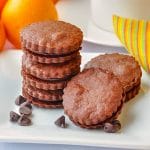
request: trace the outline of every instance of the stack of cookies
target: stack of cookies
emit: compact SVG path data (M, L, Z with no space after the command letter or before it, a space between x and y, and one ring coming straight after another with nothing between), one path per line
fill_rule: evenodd
M22 70L23 82L22 93L25 98L33 104L39 107L46 108L61 108L63 99L62 100L63 90L66 86L67 82L74 76L80 72L81 57L79 51L81 48L81 44L83 39L83 35L81 30L75 26L65 22L61 21L46 21L32 24L28 26L21 31L21 43L24 54L22 60Z

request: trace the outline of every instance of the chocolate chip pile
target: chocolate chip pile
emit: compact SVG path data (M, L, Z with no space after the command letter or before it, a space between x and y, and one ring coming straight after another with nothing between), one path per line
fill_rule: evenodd
M29 117L31 116L32 112L32 107L31 103L26 100L23 96L20 95L16 98L15 103L17 106L21 106L19 108L19 114L13 111L10 111L10 121L14 123L18 123L18 125L23 126L28 126L32 124L31 119ZM65 121L65 116L62 116L60 117L54 122L56 126L63 128L66 128L67 126L66 122Z
M13 111L10 112L10 120L11 122L15 122L19 124L17 125L24 126L28 126L32 124L31 119L29 118L32 113L32 106L30 102L26 101L26 99L20 95L21 96L18 96L15 102L16 105L19 106L20 106L19 111L20 114L17 113Z
M15 103L17 106L21 106L19 108L19 114L13 111L10 111L10 121L14 123L18 123L18 125L23 126L28 126L32 124L31 119L29 117L31 116L32 112L32 106L30 102L26 101L26 99L22 96L20 95L16 98ZM114 133L118 132L121 128L121 124L118 120L114 120L110 122L106 122L102 127L105 132L110 133ZM65 116L63 115L61 116L53 123L57 126L63 128L67 128L68 126L68 125L65 120Z

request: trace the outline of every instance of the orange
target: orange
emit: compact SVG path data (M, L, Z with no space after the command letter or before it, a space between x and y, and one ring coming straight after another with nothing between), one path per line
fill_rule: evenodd
M0 12L1 12L7 0L0 0Z
M56 4L58 0L51 0L55 3L53 4Z
M17 48L20 48L20 38L19 34L21 29L25 27L25 26L34 22L36 22L53 19L54 20L58 19L57 18L57 12L53 3L51 0L12 0L8 0L2 12L2 19L6 32L7 37L10 42Z
M5 43L5 41L6 39L4 30L2 22L0 20L0 52L2 50Z

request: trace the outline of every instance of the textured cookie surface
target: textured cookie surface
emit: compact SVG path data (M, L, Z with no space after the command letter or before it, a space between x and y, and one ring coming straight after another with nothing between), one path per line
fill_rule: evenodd
M83 35L81 30L77 27L71 24L61 21L46 21L44 22L34 23L28 26L22 30L20 35L21 37L22 48L30 49L31 50L35 52L38 52L52 54L62 54L77 50L80 46L82 42L83 38Z
M113 115L109 118L103 122L96 124L92 124L88 125L84 124L79 124L81 123L77 122L70 117L70 119L73 123L74 121L74 125L75 123L78 127L79 126L83 128L92 129L96 129L103 128L104 127L104 123L106 122L110 122L116 119L117 119L117 118L119 115L121 111L123 105L123 101L122 103L118 109L119 110L115 113L113 113Z
M126 95L125 102L126 102L130 100L136 96L139 92L140 90L140 84L141 86L140 82L139 84L135 86L130 90L127 92L126 91Z
M62 56L51 56L39 54L33 53L28 50L24 50L24 52L26 55L30 60L30 61L35 62L43 63L48 64L59 63L63 63L71 60L75 58L79 55L79 51L73 53L68 55Z
M28 74L33 75L33 76L41 79L48 80L54 78L52 79L65 78L67 76L74 74L74 73L79 71L80 70L81 56L79 55L78 57L71 61L64 64L54 64L56 65L45 64L35 63L31 62L29 58L24 54L22 60L22 69Z
M99 68L92 68L83 71L69 81L66 88L64 89L63 102L64 109L65 113L69 116L70 119L79 124L85 126L93 126L99 124L112 117L114 113L117 113L124 100L125 96L124 95L124 91L120 82L114 75L110 73Z
M107 70L113 73L118 77L122 84L126 92L133 88L141 79L141 75L142 75L141 69L137 61L135 61L134 57L126 55L115 53L111 53L113 54L108 54L100 55L94 58L85 65L85 69L94 67L95 68L99 67L105 70Z
M45 108L63 108L62 101L55 101L53 102L52 100L52 102L40 100L31 96L28 94L23 90L22 93L23 96L30 102L34 105L38 107Z
M67 82L71 79L69 78L66 80L51 82L52 81L47 81L39 79L36 78L28 74L26 74L23 70L22 73L23 79L25 84L31 85L31 86L39 89L48 90L53 90L64 89L62 88L66 87Z
M23 86L23 90L31 96L35 98L40 99L44 101L55 101L62 100L63 90L57 90L51 91L53 90L47 90L49 91L38 89L36 88L31 86L24 83Z

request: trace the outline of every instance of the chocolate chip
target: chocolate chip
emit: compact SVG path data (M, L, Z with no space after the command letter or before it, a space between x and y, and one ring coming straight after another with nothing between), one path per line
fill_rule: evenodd
M104 131L109 133L113 133L117 132L121 129L121 125L119 121L117 120L113 120L113 121L105 123L104 126Z
M15 112L11 111L10 114L10 121L13 122L17 122L20 117L20 115Z
M20 105L26 101L26 99L22 96L20 95L16 98L15 103L15 104L19 106Z
M55 126L56 125L62 128L66 128L67 126L67 124L65 122L65 116L63 116L59 117L55 122Z
M24 106L30 108L28 109L32 109L32 106L30 102L27 101L21 104L21 108L22 107Z
M27 116L23 115L19 118L18 123L20 126L27 126L31 125L31 121Z
M31 109L30 108L25 106L21 106L19 109L20 114L29 115L32 113Z

